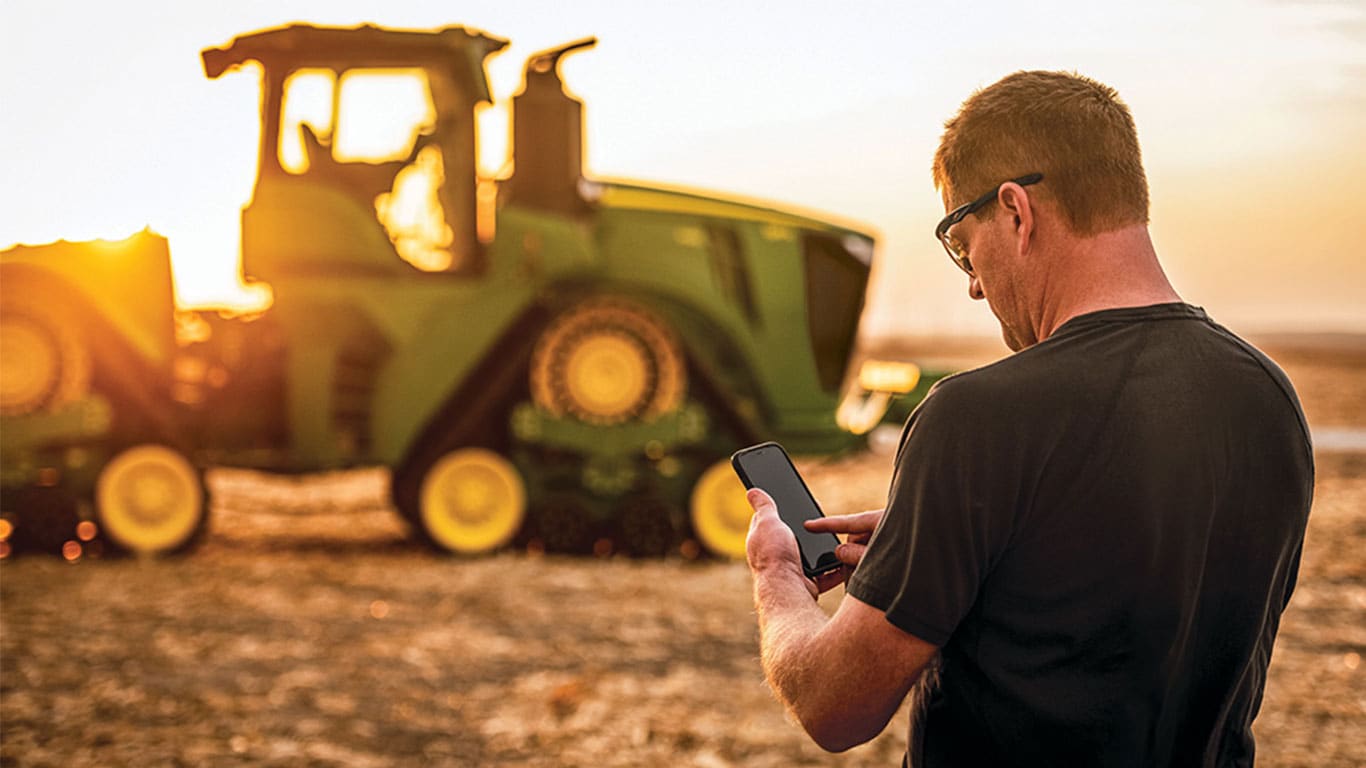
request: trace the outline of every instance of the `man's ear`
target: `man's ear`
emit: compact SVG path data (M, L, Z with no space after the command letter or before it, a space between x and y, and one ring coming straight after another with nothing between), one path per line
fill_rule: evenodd
M1032 201L1027 191L1016 183L1008 182L1002 185L998 193L998 202L1003 212L1012 217L1016 234L1018 252L1022 255L1029 251L1036 222L1034 214Z

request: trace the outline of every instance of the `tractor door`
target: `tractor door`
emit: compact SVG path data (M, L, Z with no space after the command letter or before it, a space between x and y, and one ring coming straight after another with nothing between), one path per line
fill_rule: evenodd
M356 68L337 73L323 69L298 69L285 82L279 134L278 158L280 170L350 199L359 215L375 218L400 259L423 271L478 272L479 261L472 223L461 208L461 193L454 182L473 176L473 153L463 146L452 114L439 121L433 78L424 68Z

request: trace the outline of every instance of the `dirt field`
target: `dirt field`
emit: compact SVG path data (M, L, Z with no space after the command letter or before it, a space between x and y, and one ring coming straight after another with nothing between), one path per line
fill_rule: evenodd
M409 543L384 501L382 472L361 472L294 482L222 470L210 476L216 501L206 543L187 557L158 561L25 556L0 562L0 763L6 766L226 765L413 766L422 765L669 766L896 765L904 745L904 714L876 741L840 756L822 754L785 716L761 680L747 570L734 563L549 557L514 552L471 561L436 557ZM1363 766L1366 758L1366 450L1320 452L1317 491L1298 588L1283 623L1258 724L1260 766ZM1268 349L1291 373L1315 430L1366 430L1366 347L1343 343L1296 348L1268 343ZM832 463L803 463L814 490L831 510L880 507L892 459L885 449ZM945 352L911 344L905 351L923 358ZM974 348L961 358L993 354L990 346ZM838 593L821 601L833 610Z

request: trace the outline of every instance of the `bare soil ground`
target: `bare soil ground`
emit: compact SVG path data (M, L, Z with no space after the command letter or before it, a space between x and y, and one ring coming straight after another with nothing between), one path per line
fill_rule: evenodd
M222 470L210 477L215 500L211 528L202 546L185 557L153 561L25 556L0 562L0 764L8 766L211 765L566 765L897 765L904 746L904 714L876 741L840 756L827 755L811 745L775 702L760 675L748 573L740 563L553 557L514 552L468 561L435 556L406 541L404 529L384 501L384 474L372 471L290 480ZM1366 451L1320 453L1316 498L1296 595L1284 617L1257 731L1261 766L1366 766ZM1297 385L1313 428L1366 428L1366 349L1360 345L1294 346L1267 344ZM881 506L892 458L884 448L833 462L803 461L803 470L828 509L851 510ZM911 343L900 349L913 357L978 358L999 354L993 347L947 348ZM837 591L821 600L831 610L841 598Z

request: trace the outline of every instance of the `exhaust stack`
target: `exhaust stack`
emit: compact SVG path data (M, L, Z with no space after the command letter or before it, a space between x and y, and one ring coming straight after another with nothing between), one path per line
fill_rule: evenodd
M525 71L523 88L513 98L513 128L514 174L508 185L508 199L518 204L572 215L582 212L586 206L577 189L583 170L583 103L565 90L558 69L560 61L570 53L594 46L598 39L590 37L535 54L529 58Z

